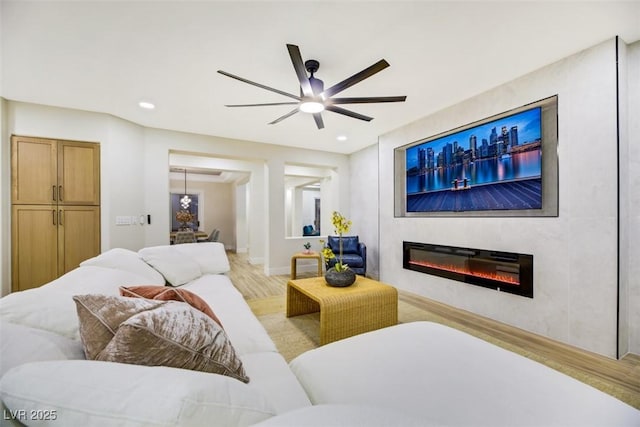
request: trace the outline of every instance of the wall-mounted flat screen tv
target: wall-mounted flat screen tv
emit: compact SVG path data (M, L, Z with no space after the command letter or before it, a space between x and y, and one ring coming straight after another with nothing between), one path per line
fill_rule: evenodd
M505 216L557 216L557 97L552 97L433 136L406 145L396 149L396 191L401 197L396 197L396 216L426 216L436 214L455 214Z

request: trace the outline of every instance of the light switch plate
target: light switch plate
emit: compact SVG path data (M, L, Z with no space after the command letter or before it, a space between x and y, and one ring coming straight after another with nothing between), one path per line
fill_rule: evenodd
M131 225L131 217L129 216L116 216L116 225Z

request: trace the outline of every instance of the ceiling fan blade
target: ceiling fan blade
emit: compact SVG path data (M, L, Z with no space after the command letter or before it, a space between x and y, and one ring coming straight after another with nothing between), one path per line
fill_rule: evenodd
M386 68L390 65L386 60L383 59L369 67L340 82L333 86L323 92L323 97L328 98L348 88Z
M345 104L368 103L373 103L396 102L403 102L406 100L406 96L390 96L386 97L358 97L336 98L332 98L328 101L333 104Z
M299 100L301 99L300 97L280 90L254 82L232 74L226 72L219 69L217 72L228 77L238 80L242 82L256 86L260 88L280 94L289 97Z
M291 116L299 111L298 108L295 108L295 109L284 115L269 123L270 124L276 124L285 119Z
M322 117L320 113L314 113L313 116L318 129L323 129L324 127L324 125Z
M367 116L347 110L343 108L332 105L327 105L325 108L330 111L344 115L354 118L362 120L367 121L367 122L373 120L373 118L368 116Z
M290 105L296 105L300 103L296 102L281 102L279 103L270 103L250 104L229 104L224 106L229 107L245 107L264 106L269 106Z
M299 81L302 92L306 97L311 97L314 95L312 90L311 85L307 76L306 69L303 62L300 51L298 46L290 44L287 44L287 48L295 71Z

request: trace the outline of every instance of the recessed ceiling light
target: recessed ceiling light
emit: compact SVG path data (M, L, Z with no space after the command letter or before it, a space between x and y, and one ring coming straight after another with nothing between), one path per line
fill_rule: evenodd
M339 135L335 138L339 141L346 141L348 139L347 136L343 135Z
M153 103L145 101L141 101L140 103L139 101L139 106L144 109L154 109L155 107L155 105Z

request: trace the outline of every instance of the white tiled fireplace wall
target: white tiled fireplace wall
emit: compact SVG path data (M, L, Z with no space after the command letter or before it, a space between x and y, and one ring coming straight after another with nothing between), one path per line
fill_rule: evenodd
M378 239L368 244L369 251L379 256L372 258L372 271L379 272L379 278L402 289L588 350L611 357L628 352L640 353L640 268L629 261L640 256L640 201L637 196L640 180L639 125L628 118L640 112L640 89L630 76L640 68L640 41L630 45L614 38L446 109L381 136L376 151L370 148L352 155L352 164L379 168L378 200L362 198L352 202L354 224L378 208ZM394 218L394 148L557 94L558 98L559 217L506 218L476 217ZM529 299L402 269L402 244L404 240L528 253L534 255L534 299ZM620 169L617 154L618 123L617 116L616 54L617 46L620 57L621 110ZM620 286L620 323L618 319L618 282ZM359 186L357 177L352 177L352 186ZM621 231L618 249L618 224ZM621 207L618 211L618 189ZM618 187L619 172L622 184Z

